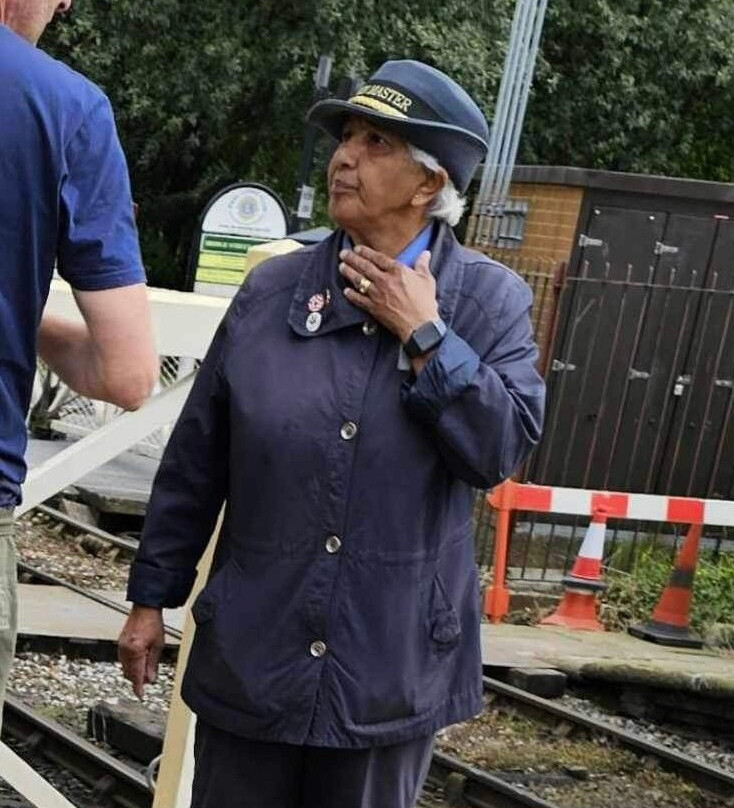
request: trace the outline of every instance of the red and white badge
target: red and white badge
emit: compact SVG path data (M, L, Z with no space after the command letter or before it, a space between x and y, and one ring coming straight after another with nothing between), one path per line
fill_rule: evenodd
M323 310L326 304L326 300L325 295L321 293L318 293L311 296L308 302L308 310L313 313L319 312Z

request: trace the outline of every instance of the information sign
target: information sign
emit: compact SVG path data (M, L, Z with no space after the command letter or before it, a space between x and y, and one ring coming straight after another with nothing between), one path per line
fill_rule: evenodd
M247 253L251 246L284 238L287 232L287 213L284 205L275 193L264 186L253 183L240 183L221 190L208 204L202 217L191 265L189 288L207 294L233 296L245 277Z

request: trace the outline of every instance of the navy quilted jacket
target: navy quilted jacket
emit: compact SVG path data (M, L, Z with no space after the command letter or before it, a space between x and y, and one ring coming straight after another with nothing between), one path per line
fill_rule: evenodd
M200 718L222 729L253 739L337 747L361 747L399 742L469 717L481 709L480 609L471 524L474 487L491 487L514 472L540 437L544 395L528 313L532 298L526 284L508 269L460 246L449 228L441 226L433 244L431 267L437 281L440 315L450 327L444 341L417 378L398 367L399 342L391 333L365 322L366 314L347 302L337 267L340 231L323 243L269 261L255 268L235 298L214 339L160 465L128 591L130 601L167 608L182 605L190 591L198 562L223 503L226 511L212 575L192 607L197 629L183 688L183 697ZM318 293L327 301L319 329L308 330L309 300Z

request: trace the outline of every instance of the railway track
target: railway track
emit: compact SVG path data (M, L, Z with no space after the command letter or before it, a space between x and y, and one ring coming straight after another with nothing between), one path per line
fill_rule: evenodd
M491 678L485 677L484 686L493 706L509 705L526 716L554 726L565 725L571 732L581 732L627 749L644 760L652 760L664 770L677 775L704 790L725 800L734 799L734 774L701 762L689 756L606 723L589 717L549 700L534 695Z
M429 783L440 788L447 806L471 806L471 808L557 808L557 806L488 772L468 764L452 756L436 751L433 755L428 777Z
M57 723L39 715L13 696L7 696L3 734L11 737L34 755L40 755L60 768L72 773L91 788L99 799L122 808L151 808L152 793L143 775ZM556 808L551 804L500 779L437 751L433 757L429 778L432 784L440 786L448 805L459 804L450 800L461 798L461 804L485 808Z
M40 716L12 695L6 705L4 732L34 754L43 756L61 768L71 772L90 787L108 803L127 808L149 808L152 797L144 776L129 766L55 722ZM718 795L724 805L734 798L734 775L588 717L555 703L532 695L492 679L485 679L485 688L490 700L489 709L511 709L542 723L564 727L564 736L578 732L630 749L644 761L653 760L661 767L697 784L708 793ZM470 764L437 750L433 757L429 777L430 784L440 792L444 805L477 808L558 808L557 804L535 794L522 782L523 773L494 773Z
M124 808L150 808L152 795L144 776L129 766L57 723L38 714L12 695L7 695L4 708L3 737L11 736L25 750L36 756L41 756L60 768L73 774L80 780L92 788L96 797L101 801Z
M558 703L538 697L494 679L485 678L484 684L489 710L503 711L546 726L558 738L576 737L593 739L608 747L625 749L634 754L642 767L657 768L674 774L720 801L700 804L713 805L734 805L734 775L670 748L575 711ZM24 743L31 742L38 751L73 771L102 793L108 792L117 804L131 808L150 805L151 796L142 775L79 738L75 747L73 733L43 718L31 718L32 712L14 699L7 711L7 730ZM536 783L553 782L554 774L490 766L486 769L459 759L439 750L434 754L429 777L433 794L441 794L440 799L432 796L428 804L480 808L558 808L558 804L534 792ZM119 612L128 611L125 606L23 563L18 568L33 579L67 587ZM85 751L91 749L112 763L112 768L104 768L98 761L84 762ZM74 522L62 514L64 522L80 532L91 532L88 526ZM563 775L557 778L564 788L573 789L573 776ZM99 530L98 539L109 542L116 537ZM130 551L129 540L122 539L121 551ZM169 636L180 637L180 632L168 626ZM47 517L55 519L58 513L48 509ZM44 740L47 728L51 741ZM619 802L630 807L638 803Z
M131 607L115 601L103 595L88 590L64 580L25 562L18 561L16 565L19 574L41 583L65 588L79 595L124 615L129 615ZM181 630L164 623L164 633L169 637L179 640L183 637Z

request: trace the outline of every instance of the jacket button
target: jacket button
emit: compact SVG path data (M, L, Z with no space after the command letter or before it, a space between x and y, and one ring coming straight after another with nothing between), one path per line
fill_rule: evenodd
M377 324L373 321L367 321L363 323L362 329L364 336L370 336L374 335L377 331Z
M314 658L318 658L322 657L326 654L327 648L326 644L321 640L313 642L310 646L310 653Z
M341 548L342 544L341 540L336 535L332 535L327 537L325 544L325 548L328 554L337 554Z
M356 435L358 431L358 427L356 423L352 421L346 421L342 426L340 430L340 434L341 438L347 441L352 440Z

